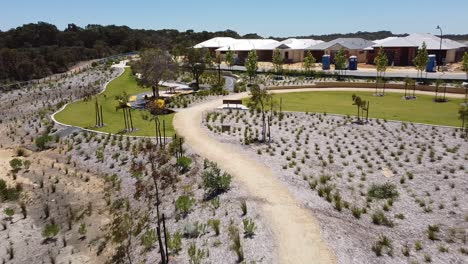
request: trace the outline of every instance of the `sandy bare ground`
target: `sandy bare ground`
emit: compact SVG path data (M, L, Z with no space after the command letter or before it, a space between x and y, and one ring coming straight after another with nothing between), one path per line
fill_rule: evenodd
M0 149L0 175L6 175L6 174L8 170L8 163L11 158L13 155L13 151L9 149Z
M277 252L280 263L309 263L335 263L336 259L323 239L320 230L319 224L310 212L300 206L287 189L273 174L269 168L245 156L228 144L221 143L211 138L201 126L202 113L221 105L222 100L218 99L178 112L174 119L174 126L177 131L196 152L205 157L218 163L220 167L233 175L235 179L247 188L249 192L265 202L263 206L263 213L269 221L276 236ZM245 97L246 93L224 97L231 99L239 99Z

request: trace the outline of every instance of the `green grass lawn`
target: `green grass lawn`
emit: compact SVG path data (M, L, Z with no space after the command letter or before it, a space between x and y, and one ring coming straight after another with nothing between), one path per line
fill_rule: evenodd
M138 86L134 77L131 73L131 69L126 68L125 72L119 77L109 83L104 93L98 95L98 100L103 109L103 117L105 126L101 128L94 128L95 122L95 99L87 101L78 101L70 104L62 111L56 114L56 120L63 123L71 125L116 134L124 129L124 122L122 110L116 111L116 106L118 103L114 96L121 95L124 91L129 95L133 95L144 92L151 91L151 89L145 89ZM138 130L128 134L138 136L155 136L155 131L154 122L143 120L143 115L151 116L148 111L138 110L133 110L132 113L134 127ZM174 133L172 122L174 114L166 115L160 117L161 121L165 120L167 136L172 136Z
M372 92L330 92L321 91L317 92L304 92L277 94L273 96L274 99L275 109L279 109L279 102L281 97L283 111L313 112L349 115L353 116L357 115L357 109L352 103L351 97L353 93L370 102L369 117L393 120L431 124L453 126L460 126L460 120L458 120L458 113L459 105L464 101L461 99L454 99L450 98L448 103L437 103L433 102L433 96L421 95L417 95L417 100L402 100L402 93L388 93L383 97L375 97Z

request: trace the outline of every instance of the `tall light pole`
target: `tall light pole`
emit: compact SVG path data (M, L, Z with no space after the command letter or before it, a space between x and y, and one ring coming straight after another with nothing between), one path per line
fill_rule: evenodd
M441 63L442 65L442 40L443 34L442 29L438 24L436 28L437 29L441 30L440 31L440 47L439 52L440 60L440 64L439 64L438 65L438 71L440 71L440 65Z

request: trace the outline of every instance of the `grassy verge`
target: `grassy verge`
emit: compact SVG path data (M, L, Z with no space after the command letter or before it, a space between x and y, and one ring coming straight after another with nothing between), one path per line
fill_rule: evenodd
M116 107L118 103L114 96L120 95L125 91L127 94L132 95L144 92L150 91L150 89L144 89L138 86L134 77L131 73L131 71L128 67L123 74L109 83L106 89L102 94L98 95L98 101L103 109L103 117L105 126L101 128L94 128L95 122L95 99L87 101L78 101L70 104L62 111L56 114L56 120L63 123L75 126L111 133L117 133L123 130L124 126L123 114L122 110L116 111ZM133 110L132 113L134 127L138 130L128 134L138 136L154 136L155 132L154 126L154 122L144 120L144 116L150 116L149 111L137 110ZM166 135L171 136L175 133L172 124L174 114L159 117L166 122Z
M459 126L460 122L458 119L458 109L463 100L450 98L448 103L435 103L432 96L424 95L418 95L416 100L402 100L402 93L388 93L383 97L375 97L372 92L325 92L320 91L318 92L304 92L277 94L273 95L274 101L274 107L277 111L279 107L280 98L282 98L282 111L313 112L349 115L357 115L356 107L352 103L351 97L353 93L370 102L369 117L391 120L396 120L429 124L453 126ZM244 99L246 103L249 99Z

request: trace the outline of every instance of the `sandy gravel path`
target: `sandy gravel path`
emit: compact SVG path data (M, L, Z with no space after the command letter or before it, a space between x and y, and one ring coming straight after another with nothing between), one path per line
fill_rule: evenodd
M217 162L222 169L228 171L238 181L246 187L254 199L264 200L263 213L268 220L276 236L277 255L280 263L309 264L318 263L323 264L336 263L335 257L321 236L318 222L309 211L301 206L283 184L273 174L269 168L258 162L251 160L228 144L221 143L214 139L209 137L201 125L203 112L214 108L222 104L222 99L217 99L181 111L176 114L174 120L174 126L180 136L185 137L187 143L197 152L204 157ZM245 97L246 93L226 96L225 99L239 99Z

